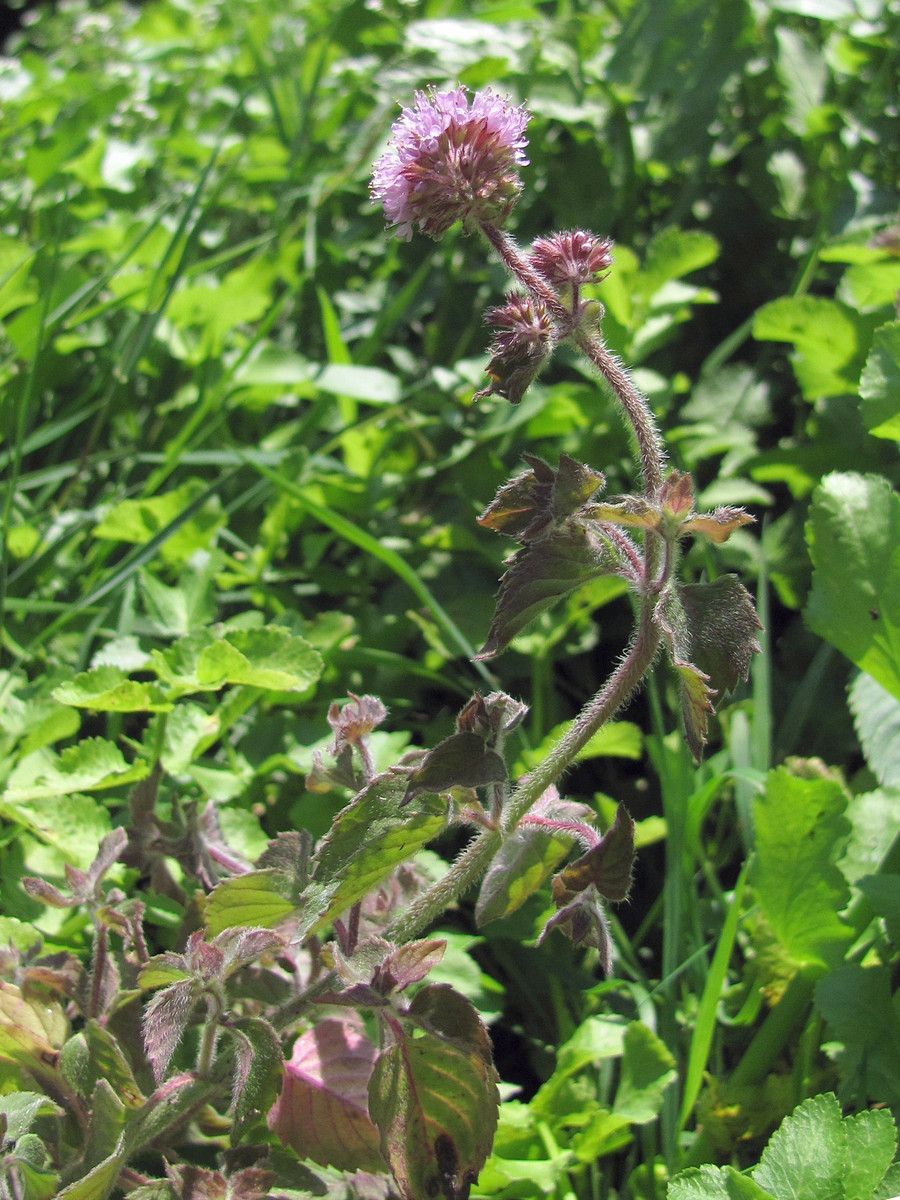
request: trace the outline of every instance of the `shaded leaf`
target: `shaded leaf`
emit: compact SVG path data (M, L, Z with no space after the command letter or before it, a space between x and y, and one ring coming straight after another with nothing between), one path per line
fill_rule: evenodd
M155 1081L159 1084L164 1077L173 1054L186 1028L198 997L199 991L193 977L170 985L151 999L146 1008L143 1019L143 1028L145 1051L152 1068Z
M861 414L867 428L874 436L900 441L900 321L895 321L877 328L860 381Z
M395 949L385 957L374 973L372 981L374 987L380 992L385 995L394 990L401 991L410 985L423 979L443 958L447 943L444 938L427 938L414 941Z
M618 903L626 898L630 889L634 859L634 822L621 803L617 808L614 824L590 850L564 869L554 878L553 893L556 904L566 903L578 893L591 886L595 887L600 895Z
M900 784L900 698L885 689L866 672L860 672L851 685L849 692L849 703L854 719L854 725L869 766L881 784L890 787Z
M642 1022L634 1021L627 1026L624 1037L620 1079L615 1097L614 1110L617 1115L625 1116L631 1123L645 1124L655 1119L661 1110L665 1091L677 1077L675 1060L663 1041Z
M900 504L900 498L884 477L832 472L814 493L806 534L814 569L812 588L805 613L809 626L900 699Z
M281 1074L283 1058L279 1038L270 1023L262 1017L242 1017L228 1027L236 1042L236 1063L233 1083L234 1115L232 1141L236 1142L245 1126L257 1113L265 1111L274 1097Z
M505 780L507 776L505 764L501 756L495 751L486 748L484 738L476 733L462 732L451 735L428 752L419 766L408 775L409 780L402 802L404 806L420 792L442 792L454 787L476 787Z
M508 569L502 577L495 614L485 645L476 657L481 660L493 657L504 649L513 637L541 612L581 584L602 575L613 573L615 562L605 545L596 534L574 520L570 520L558 530L516 552L509 561Z

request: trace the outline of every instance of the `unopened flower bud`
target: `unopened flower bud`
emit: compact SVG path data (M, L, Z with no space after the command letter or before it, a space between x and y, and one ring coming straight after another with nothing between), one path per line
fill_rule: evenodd
M517 405L552 352L554 343L553 327L550 315L543 303L525 294L512 293L507 296L507 304L489 309L485 315L487 323L496 329L490 349L492 356L486 371L493 378L490 387L476 394L475 399L497 393Z
M546 238L537 238L531 246L530 259L535 269L547 282L559 287L568 285L573 286L599 281L612 263L612 242L607 238L602 239L584 229L558 233Z

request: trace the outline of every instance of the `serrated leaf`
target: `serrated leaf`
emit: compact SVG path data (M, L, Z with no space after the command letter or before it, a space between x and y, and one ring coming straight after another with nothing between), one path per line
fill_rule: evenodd
M884 1109L872 1109L848 1115L843 1120L843 1127L846 1134L846 1164L843 1181L843 1200L869 1200L893 1163L897 1147L897 1133L891 1112Z
M752 599L736 576L728 574L708 583L681 585L679 593L686 617L689 643L691 649L690 660L708 679L710 688L719 695L734 690L738 682L747 678L753 654L759 651L758 632L761 628Z
M275 1094L282 1071L283 1057L279 1038L270 1023L261 1017L245 1017L234 1021L230 1028L236 1039L236 1067L233 1087L234 1105L234 1126L232 1138L236 1143L246 1123L257 1113L265 1111Z
M884 477L832 472L814 493L806 535L814 568L813 581L806 612L809 626L900 699L900 502L900 498Z
M682 1172L672 1178L667 1187L667 1200L773 1200L772 1194L766 1191L746 1175L729 1166L725 1167L706 1165L699 1168L692 1168Z
M894 321L877 329L862 373L859 390L862 401L860 410L865 425L874 436L900 441L900 321Z
M296 904L290 879L284 872L273 868L267 868L224 879L206 897L204 908L205 924L211 936L216 936L233 927L256 926L267 928L273 926L293 912Z
M860 672L850 686L849 701L855 728L869 766L881 784L892 788L900 783L900 700L865 672Z
M614 1110L617 1115L626 1117L633 1124L645 1124L655 1119L661 1110L665 1091L677 1077L675 1060L665 1044L643 1022L633 1021L627 1026L624 1037L620 1079L615 1097Z
M194 979L190 978L169 985L150 1000L144 1011L143 1028L145 1051L152 1068L155 1080L158 1085L164 1077L172 1056L186 1028L198 996L198 988Z
M417 940L401 946L390 952L379 965L372 979L373 985L380 992L384 994L396 990L401 991L412 984L421 981L443 958L447 944L445 938L427 938Z
M319 1164L345 1170L383 1171L384 1163L379 1146L379 1135L368 1113L368 1087L377 1052L374 1044L359 1028L357 1021L326 1018L298 1038L285 1068L281 1092L268 1117L269 1128L302 1158L310 1158Z
M166 527L177 521L200 495L206 490L206 484L198 479L190 479L173 491L146 498L124 500L115 505L93 531L94 537L136 544L145 544ZM212 496L161 544L160 553L164 560L171 563L186 562L196 550L208 548L217 528L226 522L219 497Z
M301 940L321 928L377 885L393 868L412 856L440 833L447 821L446 804L440 797L426 793L406 808L402 807L406 784L406 776L389 772L378 776L335 818L330 831L317 848L313 880L301 898L302 911L296 936Z
M283 691L305 690L317 681L323 668L322 659L317 650L302 638L279 625L253 630L202 630L180 639L164 652L153 651L153 664L162 681L178 693L218 690L229 683Z
M616 902L624 900L630 889L634 859L634 822L621 803L617 808L614 824L594 847L560 872L554 879L554 896L558 904L565 903L576 894L591 886L595 887L600 895Z
M514 554L502 578L494 618L485 645L476 657L480 660L490 658L501 652L513 637L541 612L581 584L612 571L614 564L609 553L595 534L575 521L570 521L558 530L535 542L530 543Z
M8 802L6 793L0 800L0 816L26 828L40 840L57 849L69 861L80 868L87 869L94 858L101 840L111 830L108 812L94 798L83 795L69 795L62 805L56 797Z
M844 1200L843 1178L846 1167L846 1140L842 1125L841 1111L835 1095L826 1093L804 1101L782 1123L770 1140L752 1174L754 1182L768 1191L779 1200Z
M448 1200L466 1197L490 1151L496 1125L499 1099L494 1068L478 1050L424 1031L387 1048L378 1057L369 1086L369 1111L379 1130L383 1157L388 1161L403 1200L419 1200L424 1196L443 1196Z
M168 711L173 707L158 686L130 679L125 671L110 665L103 665L78 674L72 680L55 687L53 697L61 703L98 711L137 712L141 711L156 712Z
M768 772L765 792L753 800L753 812L757 857L753 881L759 905L780 945L798 966L837 966L852 935L848 927L838 916L849 900L849 890L835 863L851 829L845 816L846 798L840 784L828 778L801 778L784 767Z
M119 749L113 742L100 738L88 738L62 751L60 755L44 761L29 781L15 782L22 777L14 774L2 799L9 803L55 798L85 791L102 790L134 782L145 777L149 772L149 764L139 760L133 764L128 764Z

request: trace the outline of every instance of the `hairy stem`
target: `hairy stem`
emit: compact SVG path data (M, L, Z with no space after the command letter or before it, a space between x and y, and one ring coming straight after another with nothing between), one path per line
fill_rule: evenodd
M520 251L512 237L495 226L485 223L480 228L485 237L507 268L532 295L543 302L554 317L567 328L572 324L572 313L560 300L556 292L534 269Z
M523 778L506 803L503 816L504 831L509 834L537 800L572 764L577 754L594 734L632 695L652 663L659 645L660 632L653 620L651 600L642 601L637 629L627 652L604 686L582 711L572 726L537 767ZM472 841L441 880L416 899L390 926L385 935L390 939L399 942L410 939L439 917L447 907L480 878L501 845L503 834L493 830L484 830Z
M634 431L639 452L646 497L653 502L657 497L662 483L665 454L662 441L653 415L647 400L634 384L628 373L608 348L599 333L575 331L574 339L582 351L596 367L616 397Z

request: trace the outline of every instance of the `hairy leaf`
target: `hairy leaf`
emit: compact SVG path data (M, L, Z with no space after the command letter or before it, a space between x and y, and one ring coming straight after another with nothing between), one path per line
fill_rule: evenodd
M283 1059L280 1041L271 1024L262 1017L243 1017L233 1022L228 1028L236 1043L236 1061L233 1085L234 1109L234 1129L233 1138L237 1139L245 1126L259 1112L264 1112L273 1099L281 1073Z
M194 978L171 984L152 998L145 1009L143 1027L145 1050L157 1084L163 1079L173 1054L186 1028L197 999L198 991Z
M413 805L403 809L406 776L388 772L378 776L335 818L330 831L317 848L313 879L301 898L302 911L296 936L303 939L322 927L368 893L398 864L409 858L440 833L446 823L446 804L440 797L426 793Z
M320 1164L346 1170L384 1170L384 1162L379 1146L379 1135L368 1114L368 1086L377 1051L375 1045L360 1029L358 1020L325 1018L298 1038L285 1068L281 1091L268 1116L269 1128L302 1158L309 1158Z
M558 905L565 903L589 886L594 886L600 895L617 902L624 900L630 889L634 859L634 822L621 803L617 809L614 824L594 847L560 872L554 879L554 898Z
M469 1043L464 1036L449 1038L427 1031L411 1036L394 1031L400 1040L380 1054L369 1084L369 1110L379 1130L382 1150L405 1200L443 1196L448 1200L465 1200L489 1152L497 1122L498 1096L494 1069L478 1044ZM432 1007L433 1026L447 1025L459 1031L466 1022L440 1020ZM474 1007L472 1020L479 1022Z
M450 736L426 754L420 766L411 772L402 802L404 806L417 795L423 792L442 792L455 786L472 788L507 779L506 766L501 756L494 751L486 748L484 738L477 733L461 732Z
M493 657L504 649L513 637L541 612L581 584L613 571L614 563L610 554L596 534L574 520L570 520L558 530L516 552L509 561L509 566L501 580L496 611L485 645L476 657L481 660Z

